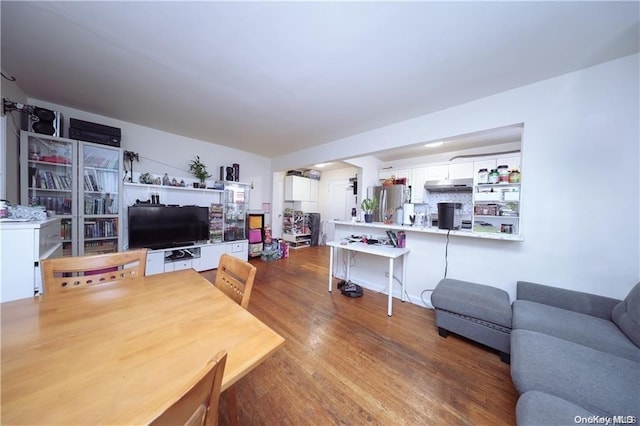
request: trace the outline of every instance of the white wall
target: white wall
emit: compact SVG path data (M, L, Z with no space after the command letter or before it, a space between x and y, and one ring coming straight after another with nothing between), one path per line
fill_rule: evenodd
M522 161L522 231L526 240L521 243L488 242L466 238L452 239L449 246L450 262L449 277L487 283L506 289L514 296L516 280L528 280L620 298L640 279L640 211L639 58L638 54L519 88L455 107L273 159L274 170L283 170L297 165L353 157L369 152L524 122ZM432 288L436 276L421 283L407 283L415 288ZM428 253L412 253L412 257L442 255L438 252Z
M198 154L215 180L219 178L219 167L236 163L240 164L240 182L254 184L250 196L250 210L262 210L262 202L271 202L271 168L270 159L220 145L173 134L102 116L31 98L28 103L62 112L65 122L65 138L70 118L74 118L87 121L121 128L122 134L121 148L139 153L140 161L133 165L134 173L147 172L157 175L169 174L169 176L184 177L186 182L196 181L188 170L188 164Z

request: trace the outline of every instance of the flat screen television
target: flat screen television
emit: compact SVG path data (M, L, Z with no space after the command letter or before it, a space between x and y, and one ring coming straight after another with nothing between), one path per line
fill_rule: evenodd
M128 248L138 248L161 249L188 245L209 239L209 213L207 207L189 206L168 206L149 205L145 206L128 206Z

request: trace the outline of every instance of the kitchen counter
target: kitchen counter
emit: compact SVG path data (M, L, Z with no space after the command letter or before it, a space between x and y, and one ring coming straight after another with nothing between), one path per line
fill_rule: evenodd
M337 225L358 227L365 228L375 228L383 230L389 230L411 232L430 234L435 234L446 235L448 232L450 236L456 236L473 238L497 240L522 242L525 238L521 235L513 234L482 232L475 232L471 230L453 230L449 231L444 229L440 229L436 227L430 227L390 224L385 224L381 222L365 223L367 222L356 222L340 220L334 220L329 221Z

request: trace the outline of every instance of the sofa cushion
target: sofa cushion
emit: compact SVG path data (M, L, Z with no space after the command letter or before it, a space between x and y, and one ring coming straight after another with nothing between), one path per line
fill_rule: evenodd
M513 329L524 329L543 333L632 360L640 361L640 348L634 345L620 329L613 322L597 317L524 300L518 300L513 302Z
M576 418L589 418L595 414L587 410L570 402L552 395L536 391L528 391L521 395L517 402L516 409L516 419L518 426L534 426L551 425L555 426L564 425L577 425Z
M624 300L614 307L612 314L612 319L624 334L640 348L640 281L630 292Z
M521 393L529 391L539 391L562 398L598 415L626 415L640 417L640 363L613 355L552 336L529 330L517 329L511 332L511 376L516 389Z

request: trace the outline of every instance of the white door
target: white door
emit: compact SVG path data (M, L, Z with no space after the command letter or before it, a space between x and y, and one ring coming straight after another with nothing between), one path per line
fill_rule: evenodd
M351 220L351 209L355 207L355 197L352 185L347 181L334 181L328 184L327 205L327 216L324 222L324 233L326 237L326 241L333 241L335 232L333 223L328 222L335 219L342 220Z
M272 230L272 238L282 238L282 226L284 206L284 177L282 173L275 172L273 175L273 183L274 181L273 189L271 210L272 224L271 222Z

